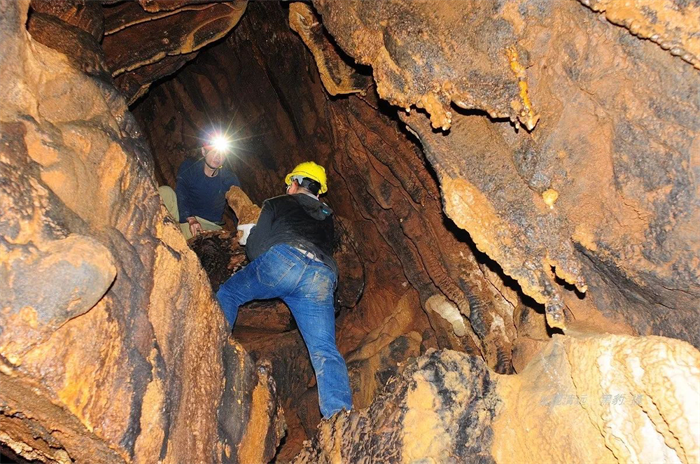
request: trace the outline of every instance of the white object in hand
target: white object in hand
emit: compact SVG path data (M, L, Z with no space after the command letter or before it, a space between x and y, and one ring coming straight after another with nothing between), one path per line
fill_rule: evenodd
M246 224L238 225L237 228L238 231L242 231L243 233L242 237L239 240L239 244L243 246L246 245L247 240L249 236L251 230L256 224L252 223L250 224Z

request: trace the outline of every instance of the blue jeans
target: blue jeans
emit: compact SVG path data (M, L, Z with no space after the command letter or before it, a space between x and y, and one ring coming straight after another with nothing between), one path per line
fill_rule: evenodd
M261 299L281 298L290 309L309 352L312 365L317 378L320 409L326 419L342 409L349 410L353 407L346 364L335 343L335 320L333 300L336 278L332 270L320 262L307 257L297 249L285 244L278 244L268 250L243 269L234 274L222 285L217 293L217 297L230 326L234 325L240 306L252 300Z

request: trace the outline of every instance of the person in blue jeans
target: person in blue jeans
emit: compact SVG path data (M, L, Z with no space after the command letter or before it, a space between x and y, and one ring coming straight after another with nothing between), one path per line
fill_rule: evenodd
M233 328L240 306L252 300L280 298L288 305L308 349L317 381L320 410L325 419L339 411L352 409L352 399L347 368L344 360L337 348L335 338L334 293L338 276L337 266L332 256L334 231L332 209L318 199L318 195L327 192L327 181L324 168L312 162L305 162L297 166L286 178L287 194L266 200L263 205L257 224L241 242L246 244L246 251L250 264L229 278L219 289L217 297L228 322Z

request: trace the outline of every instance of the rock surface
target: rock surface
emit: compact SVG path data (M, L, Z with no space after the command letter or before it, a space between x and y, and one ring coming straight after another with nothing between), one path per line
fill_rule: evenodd
M358 72L355 68L345 62L338 49L330 40L322 25L318 16L308 4L297 2L290 5L289 16L290 28L299 34L303 41L313 54L319 69L319 73L324 86L330 95L349 94L363 92L372 84L371 78Z
M696 68L700 70L700 38L696 35L700 25L700 5L696 2L688 2L682 5L671 1L647 0L638 0L631 2L616 0L581 0L582 3L597 12L604 12L606 19L613 23L626 28L633 34L641 38L648 39L656 43L665 50L691 64Z
M692 3L592 1L514 0L485 5L479 2L379 2L315 0L314 5L253 3L227 39L199 54L198 48L226 35L240 19L246 2L140 0L104 7L104 19L91 3L33 1L26 35L22 8L2 0L2 55L21 59L0 71L3 88L0 205L8 213L0 219L0 271L11 285L1 289L0 440L26 458L62 462L261 462L271 457L284 430L277 395L294 430L278 456L289 459L319 423L313 378L303 345L284 306L278 303L255 304L243 309L235 335L250 351L252 359L228 336L201 267L159 204L152 179L172 186L181 160L197 152L210 125L230 128L237 145L230 160L253 203L284 192L283 176L297 163L311 158L327 167L339 238L338 343L349 364L355 405L370 408L321 425L321 435L298 460L412 460L499 462L632 462L640 455L676 462L697 462L695 391L658 387L658 379L697 380L697 353L681 343L657 338L602 337L601 332L671 335L700 347L698 313L700 297L698 172L700 147L700 77L697 72L697 7ZM192 241L214 289L244 262L233 234L223 232ZM153 90L134 110L154 150L155 164L111 78L132 103L155 81L184 67L178 75ZM573 421L586 446L551 444ZM410 360L433 348L450 348L467 354L430 354L413 365ZM615 409L630 391L642 406ZM370 66L377 88L368 86L367 71L352 62ZM62 285L35 286L35 275ZM568 334L551 343L552 327ZM388 380L388 395L376 397ZM104 51L97 43L105 27Z
M460 227L468 231L477 246L519 284L525 294L546 306L549 324L558 328L582 323L605 327L599 316L631 325L638 333L673 335L700 347L698 316L700 296L700 244L697 174L700 152L700 124L695 116L700 108L700 75L697 70L662 49L590 14L589 10L574 3L556 0L537 2L513 1L485 6L472 2L457 10L452 2L384 2L378 7L362 1L334 2L315 0L323 23L341 47L358 61L372 65L380 96L401 107L420 103L431 116L431 124L417 111L400 117L419 138L426 155L438 175L445 212ZM657 26L689 43L696 6L689 5L676 15L664 16ZM662 8L662 2L631 2L636 6L621 10L622 2L590 2L618 17L636 18L635 11L650 15ZM522 118L526 108L533 107L540 120L535 129ZM519 119L531 133L495 118ZM451 129L445 135L432 129L448 122ZM462 92L471 95L468 104L459 104ZM637 20L631 32L642 31ZM483 63L472 64L474 57L482 57Z
M0 273L3 284L0 288L0 443L24 459L46 462L104 463L261 462L272 458L284 428L276 392L266 364L256 364L227 333L226 324L199 263L160 202L153 176L153 161L124 99L108 81L85 73L77 57L69 58L39 43L25 30L29 1L0 0L1 81L0 136ZM53 27L62 28L59 17L51 15ZM65 31L83 30L65 23ZM85 32L80 39L96 40ZM71 51L80 55L80 46Z
M226 194L226 200L228 205L233 211L238 219L239 224L256 224L260 214L261 208L253 203L247 195L239 186L232 186Z
M116 86L125 96L130 105L147 92L151 83L176 71L196 56L196 51L209 44L224 37L238 22L245 11L248 0L238 0L227 2L206 3L189 0L170 2L144 0L141 4L134 2L125 2L107 9L105 17L105 36L102 46L108 58L107 65L115 79Z
M452 351L431 351L408 366L401 376L393 378L368 409L338 415L320 424L318 435L306 443L303 450L294 460L294 464L311 463L429 462L452 463L468 462L489 463L537 462L542 463L580 462L673 462L696 463L700 452L700 353L686 342L658 337L600 336L578 338L557 336L520 375L505 376L492 373L479 358Z

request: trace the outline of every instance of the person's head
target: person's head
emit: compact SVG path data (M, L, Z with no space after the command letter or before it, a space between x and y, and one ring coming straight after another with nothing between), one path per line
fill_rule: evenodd
M208 147L203 148L204 160L207 166L212 169L218 169L223 167L224 162L225 158L225 154L218 150Z
M285 181L288 188L286 192L293 194L302 191L306 191L315 196L326 193L327 189L327 179L325 169L321 166L312 161L308 161L299 164L286 176Z

